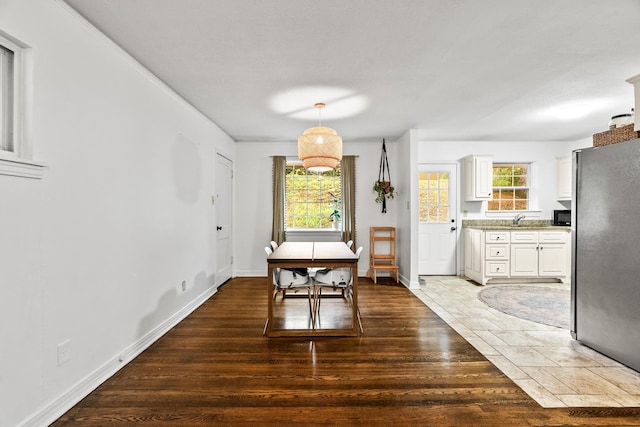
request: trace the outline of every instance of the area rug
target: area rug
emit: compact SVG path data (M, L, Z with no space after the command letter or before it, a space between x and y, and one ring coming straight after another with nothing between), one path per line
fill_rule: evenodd
M501 286L491 286L479 291L478 298L489 306L504 313L523 319L560 328L569 329L570 325L570 291L560 289L530 285L505 285Z

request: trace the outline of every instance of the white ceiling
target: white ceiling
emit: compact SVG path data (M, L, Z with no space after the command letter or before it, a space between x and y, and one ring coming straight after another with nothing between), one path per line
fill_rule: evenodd
M640 0L282 0L64 0L236 140L271 140L294 141L305 128L318 124L318 113L312 104L324 101L323 124L335 128L345 141L394 139L409 129L419 129L422 140L574 141L607 129L610 116L629 112L633 105L633 86L624 80L640 74ZM569 119L561 117L575 113L574 107L585 112L585 116Z

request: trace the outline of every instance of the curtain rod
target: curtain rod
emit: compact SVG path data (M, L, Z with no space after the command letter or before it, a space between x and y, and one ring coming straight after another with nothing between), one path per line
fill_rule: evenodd
M347 156L358 157L360 156L358 155L344 155L343 157ZM268 157L272 158L278 156L280 155L271 155ZM283 157L294 157L292 156L286 156L286 155Z

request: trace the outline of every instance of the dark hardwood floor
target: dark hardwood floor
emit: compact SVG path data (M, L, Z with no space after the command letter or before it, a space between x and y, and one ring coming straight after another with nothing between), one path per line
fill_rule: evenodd
M160 426L235 425L368 425L455 426L541 426L568 425L595 426L640 425L640 408L585 408L543 409L405 288L382 278L376 286L368 279L360 279L359 296L364 335L356 338L264 338L262 333L267 310L265 278L236 278L226 283L211 299L59 419L53 426L149 425ZM332 311L329 299L322 303L322 314L327 320Z

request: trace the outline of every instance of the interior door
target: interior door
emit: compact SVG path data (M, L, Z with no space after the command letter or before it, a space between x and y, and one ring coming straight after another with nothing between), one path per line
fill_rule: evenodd
M216 278L215 282L217 286L231 278L232 268L232 244L231 246L232 230L232 162L228 159L218 154L216 166L216 191L215 202L216 224Z
M457 231L457 203L456 164L422 164L419 169L419 275L456 275Z

